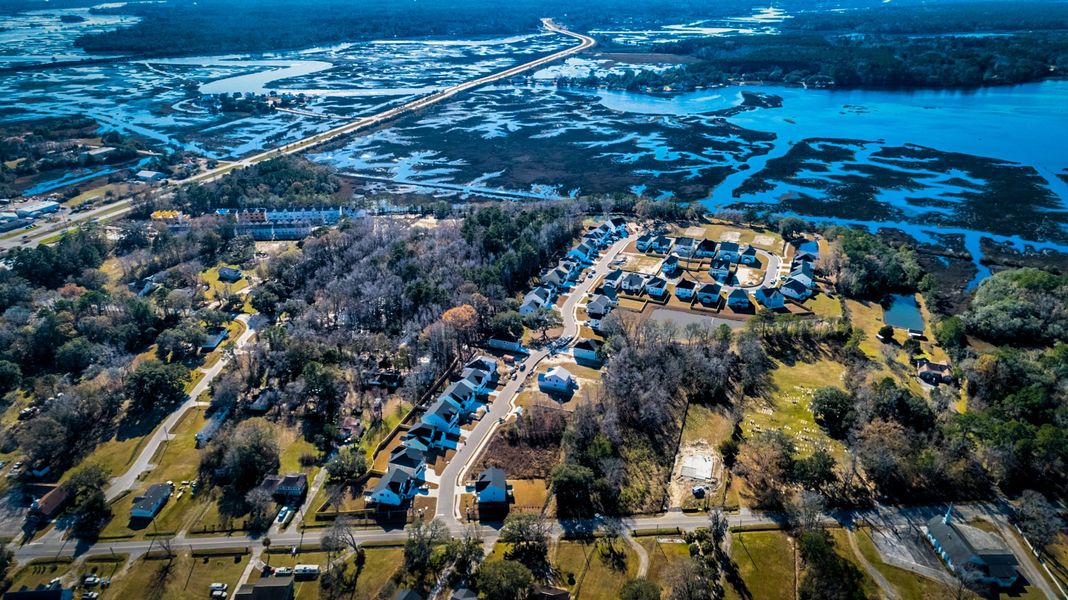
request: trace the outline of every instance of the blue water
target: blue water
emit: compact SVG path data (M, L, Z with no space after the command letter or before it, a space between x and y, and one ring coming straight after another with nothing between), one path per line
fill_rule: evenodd
M81 175L70 173L58 178L40 183L32 187L25 190L22 194L24 196L29 196L46 193L62 187L79 183L98 177L113 173L117 170L113 168L107 168Z
M888 324L897 328L924 330L924 320L918 303L914 295L893 295L890 306L884 310L884 321Z

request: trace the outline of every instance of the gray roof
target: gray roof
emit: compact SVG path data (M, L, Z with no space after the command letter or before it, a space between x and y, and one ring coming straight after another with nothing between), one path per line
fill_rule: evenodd
M160 504L170 496L172 492L172 485L165 483L157 483L149 487L143 495L135 499L132 509L142 510L152 512L156 510Z
M683 279L676 285L676 289L682 288L683 289L688 289L692 290L696 288L696 283L691 280Z
M719 251L738 252L739 250L739 244L735 242L728 242L726 241L719 244Z
M956 568L971 562L976 562L980 565L985 565L985 571L992 577L1005 580L1015 577L1018 563L1014 555L993 535L970 526L957 524L947 516L936 516L929 520L927 524L929 534L937 540L943 551Z
M489 488L498 488L503 490L507 490L507 485L505 472L501 469L496 467L491 467L480 473L476 482L476 490L480 492Z
M713 294L718 295L721 290L721 286L717 284L709 283L710 284L705 284L698 290L698 294Z
M459 410L455 402L444 396L437 399L430 407L427 411L428 415L435 414L447 421L451 420L453 416L458 414Z
M386 473L380 480L378 484L374 489L374 493L385 490L389 490L400 496L402 486L415 478L412 470L406 467L397 465L391 465Z
M748 302L750 300L749 296L747 292L741 289L735 289L729 294L728 299L731 300L741 300L743 299Z

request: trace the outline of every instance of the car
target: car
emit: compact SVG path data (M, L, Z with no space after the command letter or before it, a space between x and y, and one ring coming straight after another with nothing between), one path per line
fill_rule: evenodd
M275 572L275 576L288 576L293 574L293 569L288 567L279 567Z
M97 592L87 592L82 594L81 598L84 600L96 600L101 595Z
M289 512L289 507L284 507L279 511L276 522L280 524L284 522Z
M94 586L100 583L100 577L93 575L86 575L82 577L82 584L87 587Z
M222 600L228 597L226 591L216 590L211 592L210 597L214 599Z
M228 588L228 584L224 583L219 583L218 582L210 584L209 589L212 591L221 591L225 592Z

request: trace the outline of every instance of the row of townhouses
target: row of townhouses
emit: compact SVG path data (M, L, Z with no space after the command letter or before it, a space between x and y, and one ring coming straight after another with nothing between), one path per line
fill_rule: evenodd
M497 362L486 356L477 356L467 363L461 374L461 379L450 384L426 411L419 422L408 431L401 443L391 451L388 470L368 496L369 500L381 506L399 506L412 498L425 480L427 459L430 454L443 452L456 447L460 434L460 424L475 413L482 404L482 399L492 390L499 378Z

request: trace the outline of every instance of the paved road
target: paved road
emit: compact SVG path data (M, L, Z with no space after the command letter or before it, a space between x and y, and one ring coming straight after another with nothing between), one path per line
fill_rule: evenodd
M525 367L519 373L525 376L508 381L489 405L486 413L469 433L443 471L439 483L436 517L442 519L451 527L462 526L458 516L459 500L465 489L463 482L470 478L469 471L500 424L515 409L513 402L526 380L533 376L538 363L551 353L547 348L534 349L518 367ZM563 337L577 338L579 327L576 316L578 303L593 286L597 279L607 271L609 264L635 236L618 241L607 249L592 267L593 277L588 277L577 284L569 294L561 309L563 325Z
M291 143L228 163L179 181L161 191L165 193L177 186L214 181L235 169L250 166L276 157L298 153L348 135L380 126L394 119L426 108L471 90L565 58L593 47L597 43L591 37L569 31L557 25L548 17L541 21L546 30L579 40L578 44L552 54L494 73L452 86L376 114L356 119L342 125ZM33 247L47 239L68 231L85 222L114 218L129 211L132 207L129 200L119 200L80 215L64 224L32 230L26 234L30 237L26 243L18 236L0 241L0 251L16 247Z
M126 472L112 479L105 493L107 500L111 501L135 486L140 475L155 466L150 463L162 444L174 437L171 432L186 412L198 405L197 398L208 389L212 382L229 362L229 354L225 354L204 372L204 376L191 390L186 400L178 409L171 413L155 431L135 461ZM246 330L234 341L233 350L238 350L248 343L255 334L256 326L262 317L251 318L247 315L241 315L237 318L246 325Z

